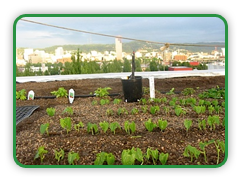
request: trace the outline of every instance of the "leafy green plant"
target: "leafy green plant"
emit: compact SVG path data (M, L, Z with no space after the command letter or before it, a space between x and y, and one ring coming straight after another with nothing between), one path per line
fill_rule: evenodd
M145 105L147 104L147 100L145 98L141 98L139 102L140 104Z
M55 150L54 149L55 159L59 162L61 158L63 161L64 157L64 150L62 149L61 148L59 152Z
M27 99L26 96L26 91L27 90L23 89L19 91L16 91L16 100L20 99L21 100L26 100Z
M79 129L84 127L84 125L81 121L77 124L74 124L74 129L79 132L81 130Z
M104 133L106 133L109 127L109 123L105 121L101 122L99 124L102 129Z
M207 122L210 127L210 130L215 130L216 128L216 124L218 127L220 123L219 116L216 115L212 116L209 115L207 119Z
M221 110L222 112L222 107L218 105L217 104L214 108L216 113L219 114L220 112Z
M126 108L118 108L117 113L120 117L120 115L128 114L128 110L127 112Z
M206 91L205 91L198 95L200 99L201 98L208 98L219 99L223 98L224 100L225 96L225 89L221 89L217 86L216 88L212 88Z
M170 110L169 107L165 106L164 105L163 109L166 115L168 115Z
M88 121L87 128L87 132L90 133L91 131L92 135L93 135L97 133L98 133L98 128L97 124L93 124L89 122Z
M114 99L113 104L119 104L123 101L121 99Z
M131 114L134 115L139 113L139 110L137 108L133 108L131 111Z
M134 147L131 149L123 150L121 156L121 161L123 165L133 165L135 164L135 160L139 161L139 163L140 161L142 166L143 162L143 154L140 148L134 148Z
M73 111L74 112L72 107L66 107L62 113L63 114L68 113L69 115L73 115Z
M99 88L96 90L94 92L97 98L98 97L105 97L109 95L109 92L107 91L112 90L110 87L100 88L102 87Z
M41 124L40 129L40 133L43 134L46 132L47 135L49 135L48 129L49 127L49 123L44 123L46 124Z
M199 156L201 152L196 148L191 146L192 145L188 145L188 147L187 145L183 153L184 158L185 157L191 157L191 162L193 162L193 159L195 156L196 160Z
M160 110L159 106L151 106L150 109L150 113L154 115L156 113L160 111Z
M124 128L126 132L126 133L130 134L135 132L136 128L136 126L133 120L130 124L129 121L125 121L124 124Z
M97 100L93 100L91 103L93 106L98 104L98 101Z
M107 109L106 111L106 115L109 116L110 116L114 115L114 111L111 109Z
M168 98L165 97L161 98L161 102L164 103L168 102L167 101L167 99Z
M142 112L145 113L147 112L148 108L148 106L146 105L144 106L142 106Z
M115 131L117 128L121 129L121 128L118 122L113 122L111 124L110 122L110 127L111 133L112 131L115 135Z
M206 109L206 107L204 106L194 106L193 108L197 114L200 114L205 113Z
M42 164L44 157L45 159L45 155L49 152L46 150L45 150L44 146L40 146L37 151L35 155L34 160L38 158L40 158Z
M164 154L166 153L160 153L159 156L159 160L163 166L164 165L165 165L168 159L169 155L168 153Z
M100 101L100 105L110 104L108 103L110 103L109 99L101 99Z
M198 126L200 130L203 130L201 129L206 130L206 125L207 123L205 119L201 120L198 120Z
M188 131L192 125L192 120L190 120L186 119L185 121L184 119L184 125L186 129L187 133Z
M191 95L196 91L192 88L185 88L182 92L182 93L184 96Z
M220 153L221 150L224 154L225 150L225 143L223 141L217 140L215 141L214 142L217 152L217 165L219 163Z
M213 113L215 109L211 104L208 108L209 114L213 114Z
M201 106L205 104L205 100L200 99L198 104L200 105L198 106Z
M147 119L149 120L144 123L146 129L150 132L152 132L155 127L156 129L157 125L154 123L153 123L151 119Z
M115 156L111 153L102 152L97 154L96 153L96 158L94 162L94 165L103 165L106 161L107 165L113 165L115 161Z
M161 119L159 120L158 121L158 127L162 130L160 131L164 131L166 129L167 125L168 125L167 120L163 120Z
M71 118L69 117L64 117L66 118L61 118L60 120L60 124L62 128L66 129L68 135L69 130L70 132L71 130L71 125L72 127Z
M46 111L47 114L51 117L55 115L55 108L47 108Z
M172 100L170 101L169 102L170 107L171 106L175 106L176 104L176 102Z
M172 88L169 92L165 93L168 95L173 95L174 94L174 90L176 89Z
M212 140L207 142L206 141L204 142L199 142L199 146L202 151L199 152L202 153L204 155L204 159L207 164L207 162L206 149L205 151L206 146L207 146L215 141Z
M69 152L68 155L68 161L69 165L74 165L74 162L77 162L80 158L79 154L74 152Z
M61 87L56 91L52 91L51 94L56 96L56 98L62 97L66 97L65 98L68 96L67 90L65 88Z
M176 106L175 108L175 112L176 116L180 116L181 114L185 115L186 113L187 112L183 110L180 106Z
M156 165L156 163L159 157L159 153L157 149L154 150L150 148L147 148L147 153L146 151L145 159L146 157L148 161L151 157L152 158L153 164Z

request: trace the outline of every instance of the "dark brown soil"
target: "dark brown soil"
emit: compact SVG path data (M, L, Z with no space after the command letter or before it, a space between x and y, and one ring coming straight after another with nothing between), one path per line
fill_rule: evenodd
M118 98L123 99L121 79L91 79L35 83L35 82L16 84L16 90L27 89L25 91L34 90L36 96L51 96L51 92L56 90L60 87L67 89L74 88L76 95L86 95L94 92L98 87L112 87L111 93L120 93L120 96L110 97L110 104L106 105L92 105L92 100L100 101L100 98L93 97L83 98L76 98L73 104L69 104L67 98L44 99L36 99L32 101L24 101L16 100L16 106L33 105L41 106L28 118L24 120L16 126L16 157L19 162L25 165L68 165L68 152L73 151L79 153L80 159L74 164L81 165L93 165L96 158L96 154L102 152L112 153L116 159L114 165L121 165L121 154L124 149L140 148L145 155L147 148L158 149L159 153L163 152L169 154L167 165L217 165L217 152L213 143L206 148L208 163L205 163L204 158L202 154L192 162L187 158L183 156L184 149L189 144L199 149L199 142L208 141L212 139L225 141L225 128L220 125L216 129L211 131L208 126L206 130L199 130L198 125L198 120L205 119L209 116L208 110L203 114L199 115L189 106L183 106L187 113L183 116L176 116L173 107L169 106L169 102L173 97L177 97L177 104L180 99L192 97L196 98L198 103L198 94L210 88L218 87L225 87L225 76L216 76L212 77L192 77L161 79L155 79L155 87L157 91L167 92L173 88L177 91L181 91L187 88L193 88L197 91L191 96L184 96L180 94L169 95L156 92L156 97L167 97L167 103L159 103L160 111L154 115L142 112L143 105L137 102L131 103L122 102L118 105L113 104L113 99ZM136 132L130 135L127 134L124 129L117 130L115 134L111 133L110 128L105 134L99 126L99 133L94 135L88 133L86 125L89 122L98 124L103 121L112 122L116 121L123 127L125 120L134 121L136 124ZM80 121L84 122L84 127L78 132L73 128L68 134L60 125L60 118L71 117L72 124L76 124ZM168 126L162 133L157 127L151 132L147 131L143 123L150 118L156 123L161 118L168 121ZM34 158L39 146L44 146L48 152L45 156L42 164L39 159L34 160ZM54 150L60 150L62 148L65 152L65 158L59 162L55 159ZM50 124L49 129L49 135L40 135L40 125L47 122ZM191 129L187 132L183 124L185 119L191 119L193 122ZM46 112L47 107L53 107L57 110L55 116L49 117ZM128 115L117 116L117 110L121 107L127 108ZM74 115L63 114L63 110L68 106L72 107L74 111ZM106 109L113 109L115 115L107 116ZM130 114L133 108L139 109L139 114L135 115ZM219 115L221 123L225 116L224 108ZM143 79L143 87L149 87L148 79ZM224 160L225 154L220 152L219 164ZM152 160L145 159L144 165L153 165ZM169 114L166 114L162 107L169 107ZM148 110L155 103L147 103ZM147 99L150 95L146 94L142 96ZM219 104L225 100L219 99ZM162 164L157 160L157 164Z

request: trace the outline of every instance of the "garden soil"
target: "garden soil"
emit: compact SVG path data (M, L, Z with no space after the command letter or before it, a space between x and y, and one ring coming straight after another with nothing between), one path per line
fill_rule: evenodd
M40 106L31 116L25 119L16 126L16 158L18 162L24 165L69 165L68 160L68 153L72 151L79 153L80 159L74 163L77 165L93 165L96 158L96 154L102 152L112 153L115 157L115 165L122 165L121 158L122 150L129 149L133 147L141 149L145 155L147 148L158 149L159 153L169 153L167 165L217 165L217 153L214 143L206 147L207 163L206 163L202 154L191 162L190 158L184 157L183 153L186 146L190 145L199 149L199 142L209 141L210 139L225 141L225 128L221 125L216 127L216 129L211 131L208 127L205 131L198 128L198 120L207 119L208 113L199 115L190 107L185 107L186 114L183 116L176 116L173 108L163 103L159 104L160 111L154 115L150 114L149 111L145 113L142 112L143 106L139 102L127 103L123 101L118 105L113 104L113 99L118 98L124 100L122 90L122 84L120 79L84 79L82 80L55 81L53 82L38 82L16 83L16 90L26 89L26 92L33 90L38 97L47 96L53 96L50 92L58 90L58 88L63 87L67 90L71 89L75 89L75 95L92 95L97 88L111 87L109 94L116 93L120 95L108 97L110 104L104 105L99 104L100 98L95 97L75 98L73 104L68 103L68 98L61 98L47 99L43 98L23 101L16 99L16 106L36 105ZM168 102L176 96L178 101L184 98L194 97L199 101L198 94L208 89L218 87L225 88L225 76L210 76L208 77L188 77L161 79L155 79L156 97L167 97ZM150 119L156 123L159 119L168 120L168 127L162 132L157 128L150 132L145 129L144 122ZM121 125L121 129L117 129L114 135L109 129L105 134L99 126L101 121L113 122L117 122ZM136 132L130 135L125 132L123 125L126 120L133 121L136 123ZM70 117L72 121L72 129L68 134L60 125L60 119L66 117ZM34 159L39 146L44 146L48 152L41 164L40 159ZM99 132L94 135L87 132L86 126L88 122L97 124L99 128ZM58 162L53 151L63 149L65 153L64 159ZM40 135L40 124L49 123L49 135L46 134ZM185 96L180 92L186 88L192 88L196 91L193 95ZM185 119L191 119L193 123L192 127L187 132L183 124ZM53 117L49 117L45 110L50 107L56 108L56 112ZM75 114L71 115L63 113L64 109L69 106L73 108ZM125 107L129 114L117 115L117 109ZM84 124L84 128L80 128L79 132L75 130L73 125L79 123L81 120ZM169 91L173 88L179 94L168 95L164 93ZM219 163L224 162L225 154L220 151L220 156ZM149 87L149 79L143 79L143 87ZM115 114L110 116L106 115L107 109L112 109ZM140 112L135 115L130 114L133 108L137 108ZM154 161L145 159L144 165L152 165ZM167 115L162 108L166 106L170 108L170 112ZM224 119L225 115L225 110L219 114L220 120ZM149 99L149 94L145 93L142 98ZM97 101L98 105L92 105L93 101ZM147 103L148 108L155 103ZM155 164L161 164L158 160ZM221 99L218 104L225 100Z

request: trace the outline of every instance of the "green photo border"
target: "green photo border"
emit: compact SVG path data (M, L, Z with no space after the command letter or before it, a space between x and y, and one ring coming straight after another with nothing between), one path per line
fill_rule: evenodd
M16 18L13 25L13 158L16 164L24 168L216 168L220 167L226 163L228 156L228 25L226 20L223 16L216 14L23 14ZM224 22L225 28L225 91L225 121L225 156L223 162L217 165L129 165L99 165L101 166L95 165L26 165L22 164L17 160L16 155L16 29L18 21L22 18L26 18L27 17L216 17L220 19Z

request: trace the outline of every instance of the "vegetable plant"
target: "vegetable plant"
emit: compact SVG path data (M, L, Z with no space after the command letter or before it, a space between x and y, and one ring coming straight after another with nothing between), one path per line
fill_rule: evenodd
M156 129L157 125L154 123L153 123L151 119L147 119L149 120L144 123L146 129L150 132L152 132L155 127Z
M201 120L198 120L198 126L200 130L203 130L201 129L206 130L206 125L207 123L205 119Z
M99 124L102 129L104 133L106 133L109 127L109 123L105 121L101 122Z
M128 114L128 110L127 112L126 108L118 108L117 113L120 117L120 115Z
M221 150L224 154L225 150L225 143L223 141L217 140L215 141L214 142L217 152L217 165L219 162L220 152Z
M139 110L137 108L133 108L131 111L131 114L134 115L139 113Z
M93 100L91 103L93 106L98 104L97 100Z
M175 108L175 112L176 116L180 116L181 114L185 115L186 113L187 112L183 110L180 106L176 106Z
M74 129L79 132L81 130L79 129L84 127L84 125L81 121L77 124L74 124Z
M55 108L47 108L46 111L47 114L51 117L55 115Z
M101 99L100 101L100 105L110 104L108 103L110 103L109 99Z
M49 123L44 123L46 124L41 124L40 129L40 133L42 134L47 133L45 134L49 135L48 129L49 127Z
M16 91L16 99L24 100L28 99L26 97L26 91L27 90L23 89L19 91Z
M168 122L167 124L167 120L163 120L161 119L159 120L158 121L158 127L162 130L160 131L164 131L166 129Z
M66 107L62 113L63 114L68 113L66 114L73 115L73 108L71 107Z
M168 153L164 154L166 153L160 153L159 157L159 161L160 161L162 165L165 165L168 159L169 155Z
M126 132L126 133L130 134L135 132L136 128L136 126L133 120L130 124L129 121L125 121L124 124L124 128Z
M222 109L222 107L218 105L217 104L214 108L216 113L219 114Z
M211 104L208 108L209 114L213 114L213 113L215 109Z
M65 88L61 87L56 91L52 91L51 94L56 96L56 98L62 97L66 97L65 98L68 96L67 90Z
M174 88L173 88L168 92L165 94L170 95L174 94Z
M148 106L146 105L144 106L142 106L142 112L145 113L147 112L148 108Z
M87 132L90 133L91 131L92 135L93 135L97 133L98 132L98 128L97 124L93 124L89 122L88 121L87 128Z
M191 162L193 162L193 159L195 156L196 160L199 156L201 152L196 148L191 146L192 145L188 145L188 147L187 145L183 153L184 158L185 157L191 157Z
M193 108L197 114L200 114L205 113L206 109L206 107L204 106L194 106Z
M199 142L199 146L201 150L200 153L202 153L204 155L204 159L207 164L207 162L206 149L205 151L206 146L207 146L215 141L213 140L210 141L206 142L207 141L203 142Z
M62 128L66 129L68 135L69 130L70 132L71 130L71 125L72 127L71 118L69 117L64 117L66 118L61 118L60 120L60 124Z
M150 109L150 113L154 115L156 113L159 111L160 111L160 110L159 106L151 106Z
M157 149L154 150L150 148L147 148L147 153L146 151L145 159L146 157L148 161L151 157L152 158L153 164L156 165L156 163L159 157L159 153Z
M59 152L55 150L54 149L55 159L59 162L61 158L63 161L64 157L64 150L62 149L61 148Z
M165 106L164 105L163 109L166 115L168 115L170 110L169 107Z
M134 148L134 147L131 149L123 150L121 156L121 161L123 165L133 165L135 164L135 160L139 161L139 163L140 161L142 166L143 162L143 154L140 148Z
M98 88L98 89L94 91L97 98L98 97L107 97L109 94L109 92L107 91L111 90L113 90L109 87L100 88L102 87Z
M216 115L212 116L209 115L207 119L207 122L210 127L210 130L215 130L216 128L216 124L218 127L220 123L219 119L219 116Z
M182 93L184 96L191 95L196 91L192 88L185 88L182 92Z
M147 100L145 98L141 98L139 102L140 104L145 105L147 104Z
M120 99L114 99L113 102L113 104L119 104L123 101Z
M186 119L185 121L184 119L184 125L186 129L187 133L188 131L192 125L192 120L190 120Z
M74 165L74 162L77 162L80 158L79 154L74 152L69 152L68 155L68 161L69 165Z
M96 153L96 158L94 162L94 165L103 165L106 161L107 165L113 165L115 161L115 156L111 153L102 152L97 154Z
M48 152L49 151L45 150L44 146L40 146L38 149L34 158L34 160L38 158L40 158L42 164L44 157L45 159L45 156Z
M112 109L107 109L106 111L106 115L109 116L115 115L114 114L114 113Z
M113 132L115 135L115 131L117 128L121 129L121 128L118 122L112 122L111 124L110 122L110 126L109 124L111 132Z

